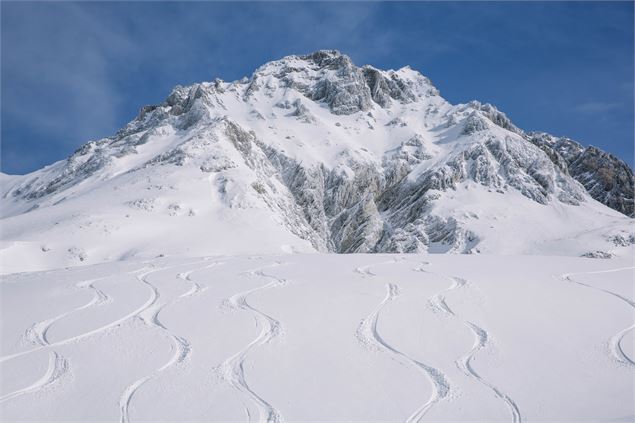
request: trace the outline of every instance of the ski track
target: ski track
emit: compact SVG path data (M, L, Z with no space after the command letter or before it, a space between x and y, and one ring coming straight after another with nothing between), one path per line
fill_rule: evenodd
M475 337L475 341L472 349L456 361L457 366L468 376L472 377L479 381L479 382L493 391L496 396L505 402L512 415L512 421L520 423L521 421L521 415L518 407L514 400L505 394L497 387L484 379L475 371L471 365L471 361L478 351L486 347L488 343L489 336L487 332L482 328L469 321L465 321L464 324L471 330Z
M1 357L0 358L0 363L39 351L73 343L84 339L107 330L113 327L117 326L137 314L141 310L145 308L152 299L149 299L145 304L136 310L126 315L121 318L93 330L69 338L44 345L41 345L36 348ZM133 274L139 272L140 270L135 271L129 273ZM164 267L158 270L166 269Z
M635 309L635 303L634 301L615 292L602 288L591 285L576 280L571 276L589 274L600 274L635 269L632 267L625 267L621 268L613 269L602 271L571 273L564 274L560 276L561 279L570 282L608 294L618 299ZM620 331L609 339L608 343L609 349L616 361L631 368L635 368L635 361L627 355L622 346L622 342L627 333L635 328L635 324L632 325Z
M26 387L13 392L0 398L0 404L25 394L34 393L54 384L55 383L60 380L68 368L68 362L64 357L54 351L49 351L49 360L46 373L38 380Z
M49 342L48 332L57 321L88 308L98 307L111 301L110 297L93 284L110 276L78 282L75 286L82 289L90 289L94 292L93 297L88 303L32 325L25 333L25 338L39 347L0 358L0 363L38 351L50 350L47 371L42 377L29 386L0 397L0 404L27 393L34 393L54 384L69 370L68 361L52 348L77 342L117 326L132 318L139 317L146 325L157 327L171 339L174 346L174 353L170 360L150 374L134 382L125 389L120 400L120 422L129 422L129 409L132 398L141 386L172 366L184 363L191 351L189 341L171 332L159 319L160 312L169 305L198 294L208 289L190 279L193 272L225 263L219 260L200 268L177 274L176 277L191 284L189 290L170 301L160 303L160 292L148 279L149 275L176 267L198 264L198 262L156 268L143 272L148 266L128 273L133 274L141 272L136 278L150 289L150 296L142 306L121 318L93 330L56 342ZM245 377L245 362L250 351L271 341L283 331L280 322L248 303L248 296L256 292L285 285L286 281L263 272L263 268L278 266L280 261L271 265L250 271L250 275L270 279L269 283L234 295L224 300L223 305L232 309L238 309L250 312L261 330L257 338L240 351L223 362L218 369L226 382L251 400L257 408L259 416L254 416L249 407L245 406L245 412L248 420L282 422L282 416L272 405L251 389ZM432 406L447 397L451 388L444 374L439 370L423 363L394 348L383 339L377 329L378 319L385 306L400 295L398 284L388 283L386 287L386 296L374 311L360 323L356 335L362 344L372 349L383 350L393 355L400 363L414 366L428 378L433 387L432 396L408 418L408 422L420 421ZM457 367L465 374L488 388L506 404L511 413L513 422L521 422L521 414L515 402L497 387L481 377L472 366L472 361L477 353L488 346L490 336L486 330L468 320L462 320L446 303L446 294L465 286L468 281L455 277L450 277L425 270L422 266L413 270L435 274L451 281L451 286L429 298L429 304L433 310L460 320L474 335L474 343L471 349L455 361ZM572 276L586 274L598 274L635 269L629 266L605 271L572 273L562 274L560 279L609 294L635 309L635 302L615 292L575 280ZM635 328L635 324L620 331L609 339L609 347L616 360L630 367L635 367L635 362L627 355L622 347L622 341L625 335ZM397 262L393 260L359 267L354 270L364 277L377 276L369 269L373 266Z
M413 270L434 274L451 281L450 287L432 296L429 301L430 305L433 310L442 312L446 315L459 319L472 333L475 339L472 349L462 356L457 359L455 363L460 370L469 377L476 379L478 382L487 387L500 399L505 403L511 414L513 423L521 423L522 417L519 408L513 399L504 393L497 387L481 377L474 369L470 363L478 351L487 347L489 340L489 335L487 331L470 321L466 320L461 320L451 308L446 303L445 295L450 292L461 288L467 285L467 280L456 277L450 277L436 273L427 271L422 266ZM424 263L425 266L430 263Z
M32 343L39 346L38 350L56 345L52 345L48 339L48 332L53 325L58 321L77 312L94 307L98 307L111 301L110 297L102 291L93 285L97 282L108 278L111 276L104 276L104 277L82 281L74 286L81 289L91 289L94 293L93 298L87 303L81 306L77 307L53 317L33 324L25 333L24 337ZM55 351L49 351L49 357L47 370L42 377L31 385L0 397L0 403L13 399L24 394L36 392L54 384L62 378L69 368L68 362L62 355ZM36 350L29 350L32 352Z
M417 409L407 418L406 422L419 422L434 405L447 397L450 391L450 385L445 375L438 369L421 362L398 350L386 342L379 333L377 327L379 316L385 306L400 295L399 287L395 284L389 283L386 286L387 293L385 298L371 314L360 322L356 335L361 344L369 348L374 348L381 349L393 355L401 364L411 365L426 376L432 386L432 393L429 399ZM356 268L355 271L363 276L375 276L375 274L369 270L370 267L382 264L398 263L400 260L393 260Z
M271 279L268 284L235 294L222 302L222 306L234 310L238 309L249 312L253 315L257 327L261 328L259 335L244 348L220 364L217 370L221 378L233 388L249 399L257 407L258 417L254 416L246 404L245 411L248 421L254 420L272 422L283 422L280 412L251 388L248 383L245 376L245 364L247 357L251 351L270 342L281 333L282 329L280 322L262 311L250 305L248 301L248 296L256 292L286 285L286 281L272 275L266 274L260 268L247 273L251 275ZM273 267L281 265L280 261L265 267Z
M191 274L197 271L213 267L225 263L218 261L205 266L182 273L177 274L176 278L189 282L192 286L189 290L173 299L162 303L159 301L161 297L159 290L148 279L149 275L164 269L155 270L139 275L138 280L148 286L153 293L152 297L153 301L143 310L139 311L135 316L140 318L148 327L156 327L168 337L172 342L174 349L174 353L170 360L150 374L143 377L134 382L125 389L121 396L119 404L120 412L120 422L130 422L129 412L130 406L134 395L142 385L158 376L170 367L183 364L187 359L191 351L190 343L184 338L175 334L162 323L159 318L160 312L170 305L174 304L183 299L191 297L202 292L206 289L202 287L191 279ZM190 265L200 263L200 262L188 264Z
M111 276L83 281L75 285L79 288L91 288L95 294L89 303L32 325L25 333L25 338L39 345L35 348L6 356L0 357L1 363L39 351L49 350L49 360L46 373L38 380L27 387L5 395L0 398L0 404L24 394L36 392L54 384L67 372L69 368L67 360L53 349L57 347L75 343L118 326L141 312L151 305L156 300L154 291L150 297L141 307L117 320L95 329L69 338L54 342L49 342L47 334L53 324L63 318L85 309L100 306L110 301L110 297L93 285L98 281L105 279ZM180 266L187 265L187 263L153 269L143 275ZM132 274L141 272L149 266L127 273Z
M359 273L363 277L373 277L377 275L371 271L370 268L376 266L384 264L392 264L400 262L405 260L405 258L395 258L390 260L374 263L364 266L355 267L354 272Z
M384 307L400 295L399 288L396 284L388 283L386 286L386 295L382 301L372 313L360 322L356 335L361 344L371 349L383 350L395 356L397 360L403 364L411 365L425 375L431 383L433 390L431 397L405 420L408 422L417 422L421 420L431 407L441 400L447 397L450 390L450 386L444 374L436 368L427 365L396 349L385 341L378 332L377 325L379 317Z

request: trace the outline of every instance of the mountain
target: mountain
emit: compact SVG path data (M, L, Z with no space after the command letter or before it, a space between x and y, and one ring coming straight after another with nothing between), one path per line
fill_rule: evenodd
M583 185L589 194L598 201L630 217L635 217L633 194L635 189L632 169L624 162L616 157L593 146L585 147L570 139L562 137L558 138L545 133L532 133L528 134L530 141L545 151L554 163Z
M586 255L608 257L632 251L635 235L630 217L633 213L633 173L626 164L600 150L546 134L524 132L493 106L476 102L453 105L442 98L429 79L409 67L385 71L369 66L358 67L338 51L320 51L304 56L290 56L263 65L249 78L231 82L216 80L184 87L177 86L161 104L142 107L138 116L112 137L86 143L67 159L24 176L2 175L2 259L5 266L23 269L115 260L138 256L316 251L346 253L404 252Z

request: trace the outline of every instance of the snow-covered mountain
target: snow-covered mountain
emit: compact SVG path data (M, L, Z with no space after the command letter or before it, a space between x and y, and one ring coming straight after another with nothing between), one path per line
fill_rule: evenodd
M4 268L42 268L82 262L97 262L139 256L295 251L350 252L395 252L514 253L609 256L632 251L635 235L629 215L633 215L633 176L631 168L616 158L592 147L584 148L572 141L540 133L525 133L493 106L476 102L453 105L442 98L429 79L409 67L386 71L369 66L358 67L338 51L320 51L306 56L291 56L262 65L251 77L232 82L217 80L185 87L177 86L162 104L143 107L137 117L112 137L86 143L69 158L24 176L2 175L2 259Z

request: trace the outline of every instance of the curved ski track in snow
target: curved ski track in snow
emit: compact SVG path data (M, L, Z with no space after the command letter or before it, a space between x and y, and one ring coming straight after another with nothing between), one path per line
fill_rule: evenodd
M0 363L7 361L38 351L59 346L70 344L84 339L107 330L111 328L119 325L137 314L148 306L154 299L150 298L140 307L134 311L116 320L105 325L84 333L69 338L44 345L40 345L39 347L6 356L0 357ZM133 274L143 270L143 268L129 273ZM156 271L166 269L169 267L157 269ZM66 315L71 314L67 312ZM60 320L56 318L55 320Z
M70 315L85 309L93 307L98 307L111 301L110 297L102 291L93 285L95 282L108 278L106 277L79 282L74 286L84 289L88 288L94 291L93 298L86 304L65 312L57 316L36 323L27 330L24 337L36 345L46 346L50 344L47 335L49 330L54 323Z
M176 277L182 280L190 282L192 286L189 290L170 301L162 303L157 302L161 298L159 290L148 279L149 275L162 269L151 271L138 276L139 281L147 285L152 291L154 300L143 310L137 314L147 326L153 326L158 328L172 341L174 348L174 353L170 360L150 374L139 379L127 387L124 391L119 402L121 422L130 422L129 409L133 396L142 385L155 378L161 373L172 366L184 363L191 351L190 343L184 338L175 334L162 323L159 318L160 312L165 308L183 299L188 298L205 290L197 283L191 280L190 275L196 271L213 267L223 263L221 262L215 262L206 266L177 274Z
M18 390L8 394L0 398L0 403L3 403L7 401L20 396L24 394L33 393L45 388L53 384L59 380L67 370L68 366L67 360L59 354L54 351L49 351L49 361L46 373L42 377L32 384L27 387Z
M48 319L33 324L25 333L25 338L35 345L39 345L39 348L27 351L27 353L37 351L47 347L58 345L58 343L51 345L48 339L48 332L54 323L66 317L82 310L103 305L109 302L110 298L102 291L94 286L94 282L106 279L110 276L103 277L79 282L75 286L82 289L90 289L94 291L93 297L88 303L70 310ZM47 370L43 376L31 385L0 397L0 403L17 397L24 394L38 391L57 382L65 374L69 367L67 360L60 354L55 351L49 351L49 357ZM4 357L0 362L5 361Z
M444 373L438 369L421 362L396 349L389 344L382 338L377 329L377 323L379 315L386 304L400 295L399 288L396 284L386 284L387 293L385 298L371 314L360 322L356 334L359 341L366 347L382 349L390 353L403 363L414 366L426 376L432 386L433 391L429 399L409 416L406 421L409 422L417 422L421 420L431 407L448 396L451 388ZM397 263L402 260L393 259L393 260L373 264L356 268L355 271L364 277L371 276L376 276L369 268L381 264L390 264Z
M356 334L359 341L366 347L372 349L383 350L390 353L394 356L403 364L411 365L423 373L429 380L433 388L432 394L430 398L407 418L406 422L416 422L420 421L430 408L438 402L447 396L450 390L450 386L442 372L435 368L427 365L394 348L383 339L379 333L377 327L378 318L385 305L396 298L400 295L399 288L396 284L390 283L386 285L386 295L382 301L372 313L360 322Z
M471 361L478 351L486 347L488 342L489 335L485 330L469 321L465 321L464 324L471 330L475 337L475 341L472 349L456 361L457 366L467 375L474 378L484 385L491 389L497 397L504 401L512 414L512 421L520 423L521 421L521 415L519 409L514 400L505 394L497 387L484 379L475 371L471 365Z
M392 264L400 262L405 260L405 258L393 258L393 259L376 263L373 263L368 265L356 267L353 271L359 274L363 277L373 277L377 275L371 271L370 268L376 266L384 264Z
M448 288L432 296L429 301L433 310L438 311L458 319L471 331L475 338L472 349L455 361L458 368L469 377L474 378L483 385L487 387L499 398L504 402L511 413L513 423L520 423L522 419L519 409L514 400L504 393L497 387L484 379L477 373L471 365L471 361L478 351L486 347L489 339L489 335L487 331L473 323L467 320L461 320L447 304L445 298L446 293L459 289L467 284L467 280L456 277L450 277L423 269L424 268L420 267L413 270L433 274L445 278L453 283Z
M244 348L224 361L217 369L221 378L233 388L249 399L257 408L258 416L253 416L248 406L245 404L245 412L249 421L283 422L283 419L279 411L252 389L247 382L245 375L245 362L249 353L254 349L270 342L281 333L282 327L279 321L260 310L250 305L248 301L248 296L256 292L286 285L286 280L266 274L262 271L264 267L247 272L251 275L271 279L269 283L249 290L238 293L224 300L222 306L235 310L238 309L250 312L254 317L257 327L261 328L259 335ZM281 265L280 261L266 267L273 267Z
M602 271L583 272L573 273L567 273L560 276L561 279L589 288L606 293L620 300L628 305L635 310L635 301L610 290L590 285L576 280L571 276L589 274L597 274L608 273L627 270L633 270L633 267L624 267L620 268ZM608 344L611 353L618 362L631 368L635 368L635 360L629 357L624 350L622 346L622 341L626 334L635 328L635 324L632 325L620 331L609 339Z
M65 358L51 349L77 342L117 326L140 313L156 301L156 292L152 291L150 297L143 305L132 312L112 322L87 332L62 340L50 343L47 338L47 334L53 324L63 318L82 310L102 305L111 300L105 293L94 286L95 282L108 278L109 276L100 278L81 282L76 285L80 288L89 288L94 290L95 294L89 303L66 312L54 317L35 324L27 330L25 336L39 345L35 348L6 356L0 357L0 363L30 354L34 352L50 349L48 367L46 373L37 381L27 387L6 395L0 398L0 403L7 401L23 394L35 392L53 384L61 378L68 370L68 364ZM142 274L137 278L156 272L180 266L201 263L199 262L181 264L154 269ZM147 266L127 273L134 274L144 270Z

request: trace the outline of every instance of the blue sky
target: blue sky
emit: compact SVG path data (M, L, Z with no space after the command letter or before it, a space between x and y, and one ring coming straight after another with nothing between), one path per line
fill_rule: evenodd
M95 3L45 2L1 2L1 66L2 172L25 173L68 156L82 143L112 134L135 116L141 105L161 102L175 85L215 79L233 80L250 75L257 66L282 56L335 48L351 56L356 65L370 64L382 68L398 68L408 64L432 79L445 98L454 103L475 99L496 105L524 130L542 130L606 149L633 165L633 59L633 2L609 2L373 3L215 3L137 2Z

